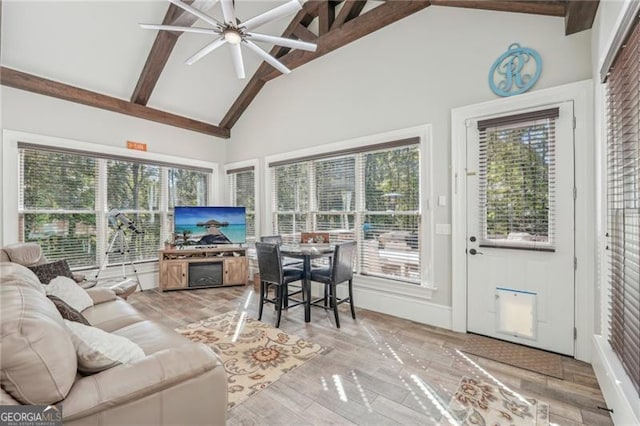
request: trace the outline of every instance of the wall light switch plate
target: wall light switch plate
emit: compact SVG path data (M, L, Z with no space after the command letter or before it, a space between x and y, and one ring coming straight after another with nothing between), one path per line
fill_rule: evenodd
M438 198L438 205L443 207L447 205L447 197L444 195L440 195Z
M435 226L435 230L436 234L441 235L450 235L451 233L451 225L449 224L436 224Z

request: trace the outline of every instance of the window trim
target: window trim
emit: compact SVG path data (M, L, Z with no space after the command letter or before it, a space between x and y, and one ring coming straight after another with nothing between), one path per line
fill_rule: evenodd
M407 283L381 277L359 276L354 282L377 282L384 283L387 290L393 293L409 295L414 295L416 287L423 290L417 290L422 293L424 289L435 290L434 277L434 222L432 205L433 195L432 136L432 126L428 124L421 125L332 143L324 144L300 150L266 156L264 165L283 164L298 159L318 158L338 156L345 152L361 151L370 146L373 150L377 147L390 148L380 144L384 144L390 141L404 141L408 139L413 139L418 143L420 155L420 166L421 187L418 212L420 216L424 242L421 246L421 253L422 267L420 284ZM273 177L271 167L264 167L263 173L264 189L264 198L263 209L266 217L270 217L273 197L271 183ZM266 223L262 229L269 233L274 231L271 223ZM431 296L431 290L428 294L429 300Z
M19 238L18 233L18 206L20 189L17 177L19 172L19 153L18 144L21 143L48 148L55 147L59 150L65 150L80 151L87 155L110 156L141 162L168 164L211 171L207 197L213 203L218 203L217 190L219 180L218 173L219 168L218 163L205 161L146 151L134 151L124 148L101 144L10 130L4 129L3 134L3 143L0 160L3 166L2 178L3 182L2 193L2 229L0 229L0 244L4 245L17 242ZM100 203L97 208L104 210L105 206Z

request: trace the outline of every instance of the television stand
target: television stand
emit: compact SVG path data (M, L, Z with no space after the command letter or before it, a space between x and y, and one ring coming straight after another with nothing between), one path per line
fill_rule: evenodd
M169 249L159 250L159 287L161 291L206 288L240 285L246 285L248 278L247 248L217 246L219 247Z

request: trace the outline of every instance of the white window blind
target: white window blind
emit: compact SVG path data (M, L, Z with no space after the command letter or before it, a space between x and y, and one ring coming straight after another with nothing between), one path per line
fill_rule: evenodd
M275 232L282 235L285 242L299 242L300 233L313 229L309 220L310 204L310 162L303 162L274 167L272 171L272 193L273 197L272 204L275 208L273 219L273 228Z
M157 166L119 160L107 160L107 176L105 188L107 196L107 210L116 209L123 213L130 219L134 221L142 233L129 232L127 240L129 244L130 258L134 260L143 260L157 258L157 251L161 243L161 217L159 209L160 198L166 198L166 185L160 185L161 168ZM126 260L121 253L111 253L108 260L108 264L121 263Z
M115 230L108 213L112 209L117 209L133 220L142 233L126 232L131 261L155 260L162 242L172 230L171 218L173 206L178 202L190 205L207 205L208 183L213 170L186 167L167 163L146 164L133 159L83 151L66 150L52 146L43 146L18 142L20 160L19 175L19 239L24 242L33 241L39 243L48 260L67 259L73 268L89 268L101 265L107 255L105 251L112 240ZM122 256L114 251L106 258L107 264L118 264L123 262Z
M311 199L313 203L311 210L315 213L313 217L312 229L316 231L330 231L334 233L336 239L349 240L355 239L355 161L355 156L336 158L335 159L319 160L313 164L313 195Z
M255 210L255 171L253 167L241 168L243 169L228 170L227 175L229 187L230 201L232 206L242 206L246 208L247 242L250 243L255 242L256 235Z
M66 258L72 267L97 264L96 245L97 238L96 217L96 198L99 191L96 176L98 165L95 159L76 154L42 151L31 149L21 149L20 153L19 182L19 234L23 241L34 241L39 243L47 256L52 259Z
M608 146L607 172L608 188L608 242L610 269L609 342L628 374L640 396L640 205L639 196L640 174L640 25L636 18L635 27L614 61L607 80Z
M555 177L555 123L559 113L558 107L550 109L480 121L478 127L480 132L479 177L480 228L482 232L480 245L485 246L539 250L554 250Z
M301 232L329 232L331 242L357 239L360 253L357 272L361 274L374 275L414 283L420 283L421 260L420 255L420 167L418 138L378 145L271 164L273 220L274 232L283 236L284 241L299 241Z
M362 176L364 209L362 223L361 273L399 279L419 283L421 267L420 250L421 237L419 203L420 188L419 157L419 146L414 145L405 147L362 154L358 174Z
M208 183L210 172L174 167L168 168L168 206L170 210L177 206L202 206L207 205L207 195L209 192Z

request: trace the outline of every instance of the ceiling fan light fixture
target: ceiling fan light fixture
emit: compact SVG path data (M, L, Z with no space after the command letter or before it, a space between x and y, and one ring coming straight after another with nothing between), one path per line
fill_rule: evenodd
M227 29L223 34L226 41L231 44L238 44L242 41L242 37L240 33L238 31L231 29Z
M245 78L245 73L241 50L241 44L254 52L274 68L284 74L289 74L291 70L252 41L268 43L287 48L316 52L317 44L307 42L293 38L279 37L251 32L252 30L272 21L294 12L299 11L302 7L299 0L289 0L285 3L243 22L236 17L234 0L220 0L224 21L221 22L182 0L169 0L167 1L211 25L212 29L176 25L154 24L140 24L142 28L170 31L181 31L187 33L200 33L214 36L215 39L186 60L186 64L191 65L228 42L231 52L234 66L238 78ZM204 3L216 3L212 2L201 2Z

